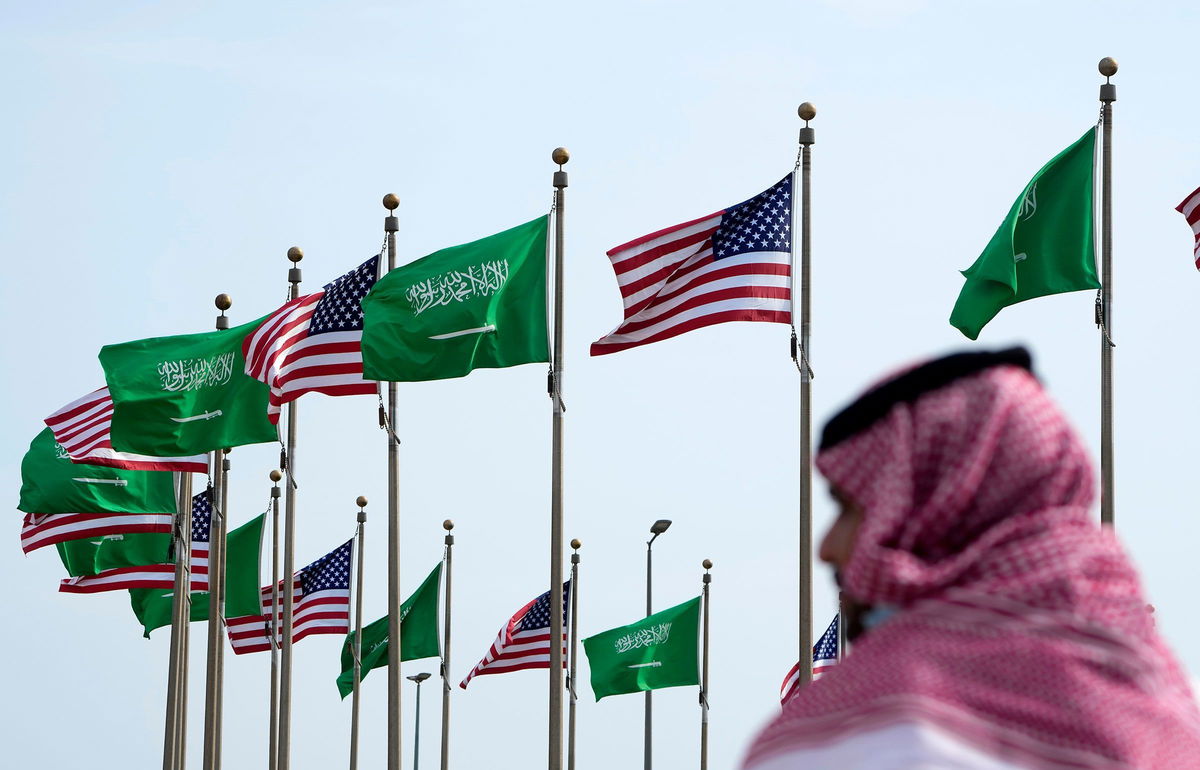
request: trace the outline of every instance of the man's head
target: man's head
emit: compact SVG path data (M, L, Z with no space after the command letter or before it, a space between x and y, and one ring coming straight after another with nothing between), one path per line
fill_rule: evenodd
M847 597L858 605L905 605L967 581L975 565L971 553L999 523L1025 512L1060 506L1085 507L1091 503L1092 471L1084 446L1032 374L1029 354L1021 348L993 353L970 353L944 357L908 370L872 388L826 424L815 465L829 481L841 511L820 545L820 557L838 570Z

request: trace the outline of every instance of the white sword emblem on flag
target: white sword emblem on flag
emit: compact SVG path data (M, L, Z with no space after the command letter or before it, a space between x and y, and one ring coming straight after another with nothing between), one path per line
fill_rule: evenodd
M128 481L124 479L109 479L87 478L72 478L73 481L82 483L99 484L108 484L118 486L127 486Z
M493 332L496 330L495 325L490 324L485 326L462 330L454 332L430 336L429 339L436 340L440 340L463 336L470 334L479 334Z
M658 661L652 661L647 663L635 664L631 664L626 667L633 669L647 667L661 667L662 662Z
M221 410L215 410L215 411L185 418L169 418L173 421L180 423L185 423L203 419L203 420L207 420L224 415Z

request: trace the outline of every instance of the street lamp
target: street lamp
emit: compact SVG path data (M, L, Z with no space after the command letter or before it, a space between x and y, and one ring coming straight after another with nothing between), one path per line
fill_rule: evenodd
M431 674L427 672L423 672L418 674L406 677L407 679L416 683L417 687L415 716L414 739L414 770L418 770L419 766L419 743L421 691L421 683L430 678Z
M669 528L673 521L665 519L659 519L650 527L651 537L647 544L646 569L646 616L652 615L652 545L655 539ZM651 770L652 766L652 693L648 689L645 693L644 755L644 770Z

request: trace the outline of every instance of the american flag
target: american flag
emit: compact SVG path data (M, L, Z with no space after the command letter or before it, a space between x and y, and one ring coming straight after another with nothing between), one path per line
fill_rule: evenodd
M834 619L824 633L813 647L813 677L814 681L839 661L839 616L835 615ZM799 662L788 673L783 682L780 692L780 704L786 703L798 691L799 679Z
M314 634L349 634L350 578L354 541L351 540L294 574L293 613L293 643ZM271 611L271 585L261 588L262 614L229 618L226 623L228 635L235 654L241 654L269 650L271 646L269 626ZM282 624L284 580L279 582L279 606L276 613L277 621ZM283 634L276 632L276 644L281 643Z
M71 593L93 593L137 588L174 589L174 562L166 562L152 565L121 567L102 571L94 575L68 578L61 581L59 591ZM190 591L208 591L208 561L212 511L209 489L192 497L191 564Z
M731 321L791 322L791 288L790 283L792 196L792 174L769 189L744 202L706 217L661 230L608 251L624 303L624 321L611 333L591 345L591 356L602 355L666 339L700 327Z
M21 533L21 544L24 552L29 553L36 549L66 541L134 533L172 533L173 513L88 513L38 514L30 513L24 517Z
M73 462L137 470L155 470L206 473L207 469L207 455L184 457L153 457L117 451L111 446L110 435L113 405L108 388L103 387L62 407L43 421L52 431L56 440Z
M484 657L468 674L460 685L464 690L473 677L478 675L497 674L526 669L548 669L550 658L550 592L546 592L519 609L502 629ZM566 638L567 610L569 603L570 581L563 585L563 667L567 666Z
M291 300L268 317L243 343L246 374L271 386L268 415L272 423L277 423L282 405L308 392L319 392L334 396L377 393L377 383L363 379L361 343L364 316L361 301L377 281L380 255L376 255L355 269L323 287L320 291Z
M1194 235L1194 256L1196 267L1200 270L1200 189L1197 189L1175 208L1183 214L1191 227Z

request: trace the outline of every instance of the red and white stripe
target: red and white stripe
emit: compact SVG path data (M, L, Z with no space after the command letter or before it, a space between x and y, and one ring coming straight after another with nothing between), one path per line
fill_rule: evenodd
M613 266L624 303L624 320L614 331L591 345L591 355L602 355L674 337L691 330L729 321L791 322L790 254L786 252L752 252L714 261L711 238L723 219L724 209L712 215L667 228L607 251Z
M467 675L459 686L465 690L469 682L477 675L499 674L528 669L548 669L550 665L550 628L543 628L526 631L513 631L515 627L538 599L535 599L518 611L502 629L484 657ZM562 638L563 644L563 667L567 668L567 635L564 631Z
M125 567L105 570L95 575L68 578L61 581L59 591L70 593L91 593L138 588L173 589L175 565L171 563ZM209 542L194 542L192 547L190 591L208 591L208 564Z
M34 514L25 515L21 532L21 548L26 554L42 547L72 540L92 538L115 534L152 533L163 533L170 534L172 530L173 513L90 513Z
M1194 235L1194 256L1196 267L1200 271L1200 189L1197 189L1175 208L1183 214L1191 227Z
M154 457L113 450L110 439L113 404L108 388L104 387L62 407L43 421L53 432L55 439L63 448L73 462L137 470L151 470L207 473L207 455L184 457Z
M243 343L246 374L270 386L268 417L273 424L278 422L282 406L308 392L320 392L332 396L376 394L378 383L363 379L361 343L362 331L329 332L310 337L308 333L314 311L325 292L321 290L290 301L269 316Z
M324 590L305 595L298 579L294 582L293 627L293 643L311 635L324 634L347 634L350 630L349 610L350 596L347 590ZM268 624L271 611L271 585L261 588L262 614L226 619L227 633L235 655L269 650L271 646ZM282 580L279 585L279 604L276 614L278 628L282 626L284 593ZM276 644L282 644L282 633L276 633Z

